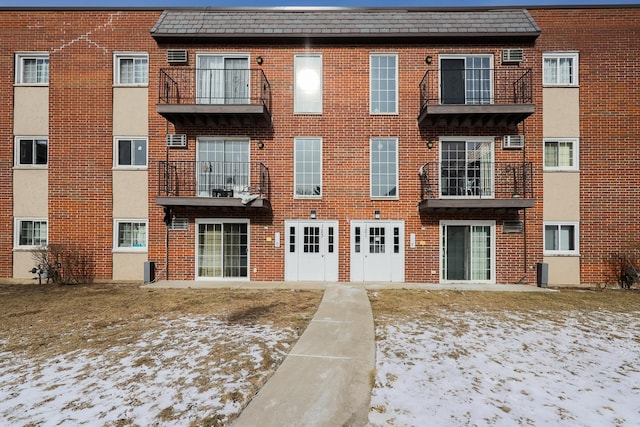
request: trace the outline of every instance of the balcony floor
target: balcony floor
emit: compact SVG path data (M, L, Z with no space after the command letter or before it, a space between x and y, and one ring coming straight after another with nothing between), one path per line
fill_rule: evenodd
M532 198L509 198L487 199L440 199L427 199L420 201L418 207L420 211L462 211L479 210L502 211L509 211L520 210L533 207L535 202Z
M157 104L157 112L172 123L183 126L186 125L193 126L197 125L214 126L232 125L243 126L258 126L271 124L271 117L266 107L261 104Z
M446 104L444 105L426 105L423 109L418 119L419 126L474 127L472 126L493 127L505 127L514 128L518 124L535 112L535 104L492 104L470 105Z
M181 196L177 197L171 196L156 196L156 204L165 207L186 207L209 208L229 208L252 209L271 209L270 201L260 197L248 203L244 204L240 198L234 197L211 197Z

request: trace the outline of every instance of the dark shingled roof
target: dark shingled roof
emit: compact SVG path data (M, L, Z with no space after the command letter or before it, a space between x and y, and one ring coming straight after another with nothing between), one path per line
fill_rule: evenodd
M169 9L163 12L151 31L152 36L156 38L195 37L262 37L314 37L318 38L353 37L450 37L480 36L495 37L524 36L535 37L540 34L540 29L526 9L453 11L361 9L341 9L277 10L273 9L255 10Z

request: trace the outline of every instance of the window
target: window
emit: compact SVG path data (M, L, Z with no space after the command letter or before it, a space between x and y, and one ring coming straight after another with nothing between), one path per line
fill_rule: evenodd
M250 104L250 79L249 60L246 55L218 55L205 54L197 56L197 74L196 103L201 104Z
M295 162L294 168L295 182L294 184L296 197L318 198L322 196L322 142L320 138L296 138L294 142Z
M557 53L543 53L543 84L550 86L578 86L578 52L559 52Z
M116 167L143 167L147 166L147 140L142 138L138 139L134 139L116 138Z
M372 114L394 114L398 112L398 87L397 64L397 55L381 54L372 54L370 58L370 110Z
M48 223L46 219L15 219L15 238L14 245L18 248L32 248L46 246L48 239Z
M493 152L494 142L492 137L477 137L461 140L452 136L450 140L446 139L441 141L441 152L440 189L442 197L489 198L494 198L494 175Z
M250 188L250 154L249 141L244 139L203 138L198 140L197 147L197 194L201 197L218 197L228 194L248 192Z
M144 52L139 54L116 54L114 59L115 65L115 85L148 85L148 55Z
M396 198L398 195L397 187L398 177L398 163L397 138L371 138L370 159L370 193L372 198Z
M15 84L32 85L48 85L49 81L49 55L46 53L18 53L16 56Z
M578 141L577 137L572 139L549 139L544 141L544 170L578 170Z
M197 220L197 233L196 238L197 250L196 269L198 278L248 278L249 272L249 221L239 221Z
M15 148L15 162L16 166L46 166L48 163L48 142L47 138L39 137L16 137Z
M294 60L294 79L295 83L294 94L294 113L313 114L321 114L323 106L322 102L323 88L322 63L322 56L318 54L313 55L295 55Z
M493 103L492 76L492 55L454 55L452 56L445 56L440 58L441 76L441 104L489 104Z
M147 247L147 220L116 220L115 223L114 250L140 251L146 251Z
M544 228L544 253L550 255L559 255L563 254L572 255L577 255L579 251L578 248L578 223L545 223Z

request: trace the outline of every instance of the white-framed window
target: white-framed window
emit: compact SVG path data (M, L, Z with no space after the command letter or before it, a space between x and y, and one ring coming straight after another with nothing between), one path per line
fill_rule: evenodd
M148 84L148 53L116 53L114 56L114 85L131 86L143 86Z
M370 110L371 114L398 114L398 59L397 54L385 54L379 53L370 55Z
M315 137L302 137L294 139L294 195L298 198L322 198L322 139Z
M48 137L35 137L19 136L15 138L15 147L14 151L15 155L15 166L41 167L46 167L48 163Z
M579 224L576 222L544 222L544 255L579 255Z
M494 145L494 138L485 136L458 136L454 137L440 137L440 196L447 198L495 198Z
M249 278L250 233L250 224L248 220L221 219L196 219L196 279L207 279L212 278L230 280L245 280Z
M48 223L47 219L41 218L16 218L14 221L14 248L31 249L46 246L48 242Z
M370 143L370 196L373 198L398 198L398 142L397 138L371 138Z
M196 55L197 70L196 75L196 104L249 104L251 100L251 83L249 63L249 54L243 53L204 53Z
M49 54L41 52L26 52L22 53L16 53L15 60L15 83L19 85L40 85L45 86L49 84Z
M143 219L116 219L114 222L114 251L147 251L147 220Z
M543 54L543 85L548 86L578 86L578 52L549 52Z
M295 54L294 59L294 113L301 114L321 114L323 109L323 89L322 58L322 54Z
M441 104L490 104L494 103L493 84L493 56L485 54L453 54L453 55L440 55L440 94Z
M579 147L578 138L544 138L544 169L550 171L554 170L563 171L579 170Z
M139 168L147 166L147 138L137 138L117 137L115 140L115 167L124 168Z

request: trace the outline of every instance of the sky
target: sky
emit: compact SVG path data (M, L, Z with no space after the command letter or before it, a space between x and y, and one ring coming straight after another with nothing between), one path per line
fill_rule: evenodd
M516 6L567 5L627 4L640 4L640 0L95 0L91 1L83 0L58 0L54 1L30 0L0 0L0 7L151 7L155 8L170 7L451 7Z

